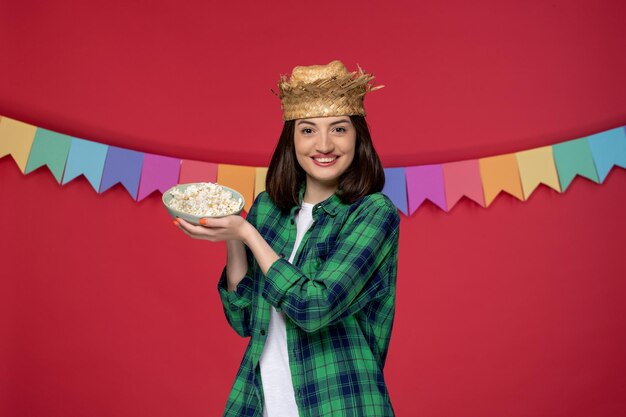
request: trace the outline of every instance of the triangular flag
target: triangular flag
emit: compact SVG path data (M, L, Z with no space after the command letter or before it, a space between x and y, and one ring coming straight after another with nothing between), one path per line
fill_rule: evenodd
M144 154L136 151L110 146L108 149L107 156L104 168L99 192L103 192L110 188L117 183L121 183L136 201L142 168Z
M28 161L24 173L27 174L45 165L48 167L53 174L57 182L61 183L62 177L72 140L72 137L42 128L38 128L33 141Z
M34 138L37 130L36 126L28 124L3 116L0 122L0 158L10 154L23 174L25 171Z
M554 160L558 175L562 192L567 189L576 175L581 175L599 184L599 180L587 138L582 138L553 145L553 150Z
M444 177L446 202L449 211L464 195L481 206L485 208L484 196L478 160L466 160L456 162L446 163L442 165Z
M435 164L433 165L427 165L407 167L405 172L408 197L409 214L412 215L423 202L427 199L434 203L443 210L447 211L445 196L445 190L443 174L443 170L441 164Z
M263 191L265 190L266 175L267 175L268 168L264 167L257 167L256 169L255 176L254 199L256 199L258 195L259 194Z
M108 146L103 144L76 138L73 138L70 148L63 178L62 185L66 184L80 175L84 175L96 191L99 191L102 175L107 154Z
M385 178L385 184L382 193L388 196L397 208L403 213L408 216L407 192L405 170L404 166L399 168L384 168Z
M240 193L241 193L245 201L244 210L248 212L254 200L255 175L256 171L255 167L251 167L225 164L218 164L217 183L232 188Z
M626 134L624 128L620 127L599 133L588 137L589 146L590 146L600 182L604 181L612 167L616 165L626 169Z
M137 200L139 201L158 189L162 193L166 191L178 183L181 163L180 159L157 155L149 154L144 154L144 158L143 163L138 195Z
M485 203L488 207L502 190L523 201L524 198L519 175L519 171L515 154L505 154L496 156L479 159L479 164L485 197Z
M179 178L179 183L182 184L186 183L207 182L215 183L217 180L217 169L218 165L214 163L204 162L192 160L182 160Z
M551 146L546 146L525 151L517 152L516 155L524 198L527 199L540 183L544 184L561 193L559 181Z

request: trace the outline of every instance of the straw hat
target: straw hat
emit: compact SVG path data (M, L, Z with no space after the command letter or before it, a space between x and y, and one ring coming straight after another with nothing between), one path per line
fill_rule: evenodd
M335 60L326 65L295 66L288 81L286 75L282 75L278 83L279 95L274 92L281 100L284 121L305 118L350 115L366 115L363 105L364 96L367 92L376 90L384 86L374 86L369 83L375 77L371 74L367 74L357 65L359 71L349 72L341 61Z

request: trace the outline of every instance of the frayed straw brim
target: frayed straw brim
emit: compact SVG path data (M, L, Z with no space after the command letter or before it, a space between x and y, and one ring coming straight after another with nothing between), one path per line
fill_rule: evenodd
M292 76L292 79L288 81L285 75L281 76L278 86L281 93L277 94L272 90L281 100L284 120L290 120L306 118L351 115L366 116L363 104L364 97L368 92L377 90L385 86L374 86L370 83L375 77L371 74L366 74L359 66L357 71L349 73L347 71L324 78L315 79L311 81L300 81ZM327 66L313 66L313 71L325 68L328 73ZM316 74L308 74L309 78L314 78Z

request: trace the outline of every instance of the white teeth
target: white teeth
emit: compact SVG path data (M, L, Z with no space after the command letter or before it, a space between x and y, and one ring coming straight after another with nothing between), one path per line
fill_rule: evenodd
M337 158L335 157L330 157L326 158L313 158L317 161L322 163L326 163L334 161Z

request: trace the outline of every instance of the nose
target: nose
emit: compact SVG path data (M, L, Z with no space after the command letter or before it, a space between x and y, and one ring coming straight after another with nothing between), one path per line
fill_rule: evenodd
M327 132L323 132L319 135L319 139L316 145L316 151L320 153L326 154L332 152L334 149L334 144L331 137L330 136Z

